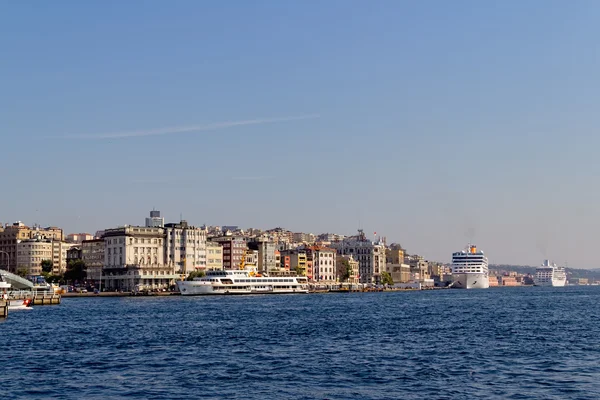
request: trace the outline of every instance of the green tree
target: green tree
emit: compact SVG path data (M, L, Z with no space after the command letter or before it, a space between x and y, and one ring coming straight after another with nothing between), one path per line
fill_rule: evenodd
M186 279L187 281L191 281L195 278L199 277L203 277L206 275L204 271L194 271L190 273Z
M392 277L389 272L385 271L381 273L381 283L385 285L386 284L391 286L395 284L394 283Z
M72 260L68 263L66 271L64 274L64 279L73 283L77 282L81 282L85 279L86 275L85 264L82 260Z
M342 266L340 279L343 283L343 281L348 281L352 273L352 269L350 264L349 261L345 259L341 261Z
M41 267L43 272L49 273L52 272L53 264L52 260L42 260L41 263Z
M296 274L299 276L303 276L305 275L304 270L302 267L298 266L296 266L295 269Z

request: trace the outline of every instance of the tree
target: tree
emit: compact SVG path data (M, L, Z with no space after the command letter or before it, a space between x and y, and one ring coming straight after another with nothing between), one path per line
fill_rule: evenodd
M392 278L389 272L385 271L381 273L381 283L385 285L387 285L386 284L391 286L394 285L393 279Z
M352 268L348 260L345 259L341 261L342 267L340 279L342 281L348 281L350 277L352 274Z
M53 267L53 263L52 260L42 260L41 263L41 267L43 272L49 273L52 272Z
M199 277L203 277L206 275L204 271L194 271L190 273L186 279L187 281L191 281L195 278Z
M73 283L77 281L81 282L85 279L86 275L85 264L82 260L72 260L68 263L66 271L64 274L64 279Z
M24 277L28 275L28 270L25 268L18 268L17 271L17 275L21 277Z
M304 269L302 267L298 266L296 266L295 269L296 274L299 276L304 276Z

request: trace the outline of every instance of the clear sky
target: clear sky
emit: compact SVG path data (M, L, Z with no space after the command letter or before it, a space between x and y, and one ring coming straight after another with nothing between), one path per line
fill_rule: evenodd
M178 221L180 214L190 223L265 228L279 226L295 231L353 234L359 226L400 243L411 252L444 262L471 240L487 253L491 263L539 264L544 257L576 267L598 267L596 249L600 197L598 160L600 115L600 2L594 1L312 1L131 1L3 2L0 6L0 124L3 184L0 199L0 221L62 226L66 232L93 231L125 224L142 224L152 207L161 210L169 222Z

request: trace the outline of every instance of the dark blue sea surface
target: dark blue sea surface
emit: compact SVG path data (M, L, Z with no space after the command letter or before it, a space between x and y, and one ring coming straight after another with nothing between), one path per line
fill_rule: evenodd
M63 299L62 305L37 307L30 311L13 312L0 324L2 368L0 374L0 392L5 399L100 399L115 398L168 399L224 398L257 399L595 399L600 398L600 287L533 288L529 287L463 291L447 290L412 292L212 297L152 297Z

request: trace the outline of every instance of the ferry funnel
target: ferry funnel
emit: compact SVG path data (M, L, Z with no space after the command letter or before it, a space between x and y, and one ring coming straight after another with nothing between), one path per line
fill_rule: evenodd
M470 250L471 254L475 254L477 250L476 246L475 245L471 245L470 248Z

